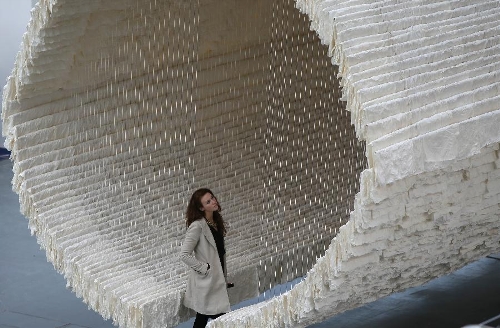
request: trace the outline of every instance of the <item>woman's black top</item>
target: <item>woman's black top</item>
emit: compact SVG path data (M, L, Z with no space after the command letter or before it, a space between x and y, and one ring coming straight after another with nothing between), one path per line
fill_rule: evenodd
M224 262L223 260L225 253L224 236L215 229L213 227L209 226L215 241L218 252L219 257L223 271L224 273Z

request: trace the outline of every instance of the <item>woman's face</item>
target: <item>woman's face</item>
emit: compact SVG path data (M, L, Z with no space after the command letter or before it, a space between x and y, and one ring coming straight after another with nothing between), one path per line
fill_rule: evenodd
M210 193L207 193L200 199L202 206L201 210L205 212L214 212L218 210L219 210L219 205L216 198Z

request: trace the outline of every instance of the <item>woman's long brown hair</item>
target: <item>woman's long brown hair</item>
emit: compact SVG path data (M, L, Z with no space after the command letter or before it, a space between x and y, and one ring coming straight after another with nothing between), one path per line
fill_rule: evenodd
M202 188L195 191L192 195L187 208L186 215L186 227L189 227L193 222L197 220L204 219L204 212L199 209L203 207L201 199L205 194L209 193L216 199L219 206L219 210L213 213L213 219L217 226L217 230L224 235L226 234L226 229L225 224L220 212L222 210L220 204L215 196L210 189Z

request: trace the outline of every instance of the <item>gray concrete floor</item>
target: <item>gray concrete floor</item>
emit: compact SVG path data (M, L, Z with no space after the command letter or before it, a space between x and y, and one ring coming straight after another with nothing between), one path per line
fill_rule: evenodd
M109 328L114 327L111 321L106 321L98 314L92 311L66 287L66 281L47 261L44 253L28 230L26 218L20 214L18 196L11 190L12 164L9 160L0 160L0 328L74 328L78 327L95 328ZM321 323L310 326L310 328L324 328L328 327L345 328L365 328L369 327L400 328L450 328L482 323L492 327L500 327L500 317L495 321L495 316L500 315L500 253L479 260L451 274L434 280L422 286L389 296L333 317ZM192 324L188 322L179 327L187 327Z

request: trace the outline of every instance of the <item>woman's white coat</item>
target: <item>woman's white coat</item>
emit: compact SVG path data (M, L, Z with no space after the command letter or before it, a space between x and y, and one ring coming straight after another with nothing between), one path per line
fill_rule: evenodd
M192 269L189 273L184 300L185 306L194 310L199 313L210 315L230 312L230 308L226 280L226 272L223 272L214 238L208 225L205 220L201 219L194 222L188 227L184 241L181 248L181 260ZM207 271L208 264L210 264L210 269ZM224 255L224 267L226 267Z

